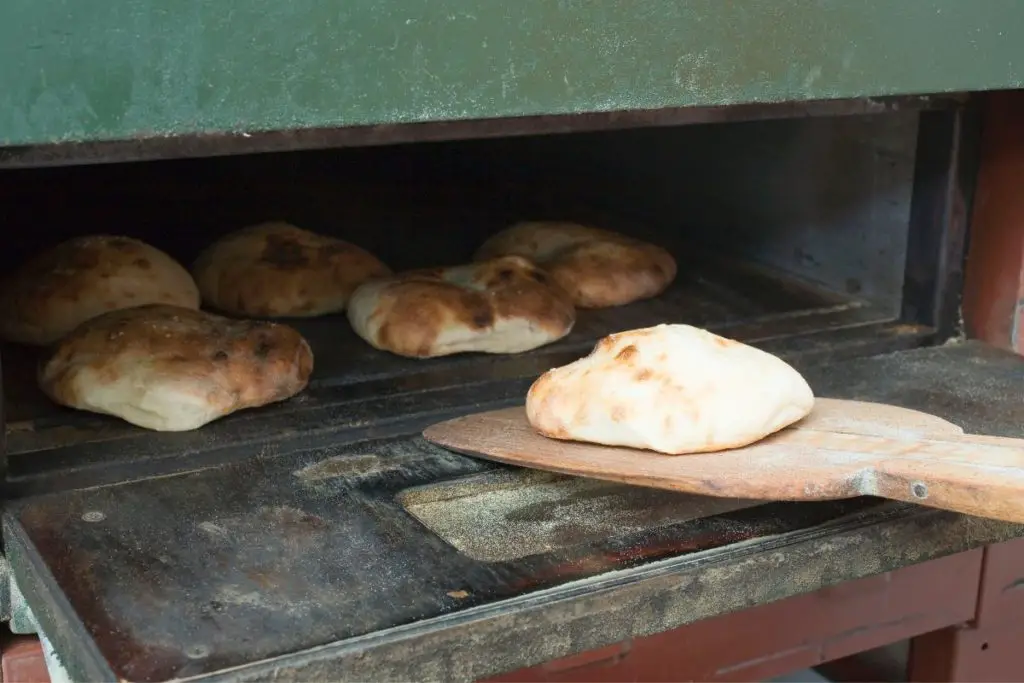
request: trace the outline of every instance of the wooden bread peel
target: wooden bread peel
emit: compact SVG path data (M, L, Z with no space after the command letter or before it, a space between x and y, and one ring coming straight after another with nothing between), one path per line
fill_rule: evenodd
M811 414L799 423L747 447L714 453L670 456L648 451L555 440L540 435L529 425L523 406L461 417L428 427L422 435L430 442L459 453L530 468L689 493L721 497L797 501L837 499L871 495L1011 522L1024 523L1024 439L966 435L960 428L933 415L885 404L818 398Z

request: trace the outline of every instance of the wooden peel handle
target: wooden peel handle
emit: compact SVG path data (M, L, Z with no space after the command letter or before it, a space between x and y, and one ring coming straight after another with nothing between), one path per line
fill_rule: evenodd
M880 459L871 472L866 472L860 487L862 493L1009 522L1024 523L1024 440L963 435L920 441L903 453Z

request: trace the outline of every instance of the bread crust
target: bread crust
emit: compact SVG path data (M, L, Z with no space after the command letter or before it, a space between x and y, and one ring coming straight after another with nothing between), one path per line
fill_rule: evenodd
M364 284L353 294L348 311L349 319L355 332L374 347L407 357L426 358L463 352L514 353L526 351L560 339L570 332L575 321L575 311L569 296L554 283L549 276L525 259L510 256L479 263L447 268L416 270Z
M493 236L480 247L474 257L478 261L505 255L518 255L533 261L549 272L554 280L572 296L574 305L580 308L599 308L617 306L656 296L669 286L677 274L677 264L671 254L663 248L610 231L568 222L525 222L516 224Z
M599 342L589 356L543 374L529 389L526 401L527 418L536 431L551 438L651 450L671 455L717 451L746 446L805 417L813 407L814 395L800 373L780 359L759 349L686 325L662 325L610 335Z
M35 256L0 283L0 338L17 343L44 346L55 342L83 322L110 311L159 302L198 310L200 302L198 289L187 270L163 252L137 239L113 235L93 235L68 240Z
M64 338L41 366L38 385L56 403L73 408L117 416L138 426L160 431L181 431L195 429L215 419L237 411L287 399L305 388L313 368L313 352L299 333L287 326L263 321L240 321L182 307L150 305L109 313L87 321Z
M194 262L193 273L204 302L209 306L227 313L240 316L283 318L315 317L344 310L353 291L366 280L391 274L391 270L368 251L346 241L312 232L284 222L270 222L252 226L230 233L208 246Z

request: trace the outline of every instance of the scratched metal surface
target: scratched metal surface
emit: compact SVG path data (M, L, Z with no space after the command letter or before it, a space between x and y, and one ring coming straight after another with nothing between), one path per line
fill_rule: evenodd
M823 542L821 524L860 515L848 533L905 519L885 504L872 499L716 509L682 495L676 520L642 520L636 507L647 491L618 486L595 492L558 478L544 482L506 468L448 453L414 437L397 437L302 451L189 474L27 500L5 516L5 533L18 581L35 595L44 627L59 649L87 671L93 646L114 675L123 679L155 681L202 674L402 626L459 613L561 585L582 601L589 593L569 588L571 583L617 570L633 571L662 558L705 552L700 557L749 562L762 542L776 554L778 534ZM885 401L935 413L974 431L1024 437L1020 414L1024 359L972 342L803 369L819 394ZM1021 533L1018 526L983 524L966 535L917 530L929 542L909 555L883 553L885 532L865 531L841 567L826 575L802 576L799 592ZM476 654L418 648L414 639L382 658L378 674L402 678L429 662L435 674L493 671L485 661L493 651L475 646ZM373 663L356 643L332 658L323 653L314 658L322 668L305 669L307 677L372 675ZM727 575L695 608L703 618L762 587L729 584ZM518 660L505 648L493 654L506 669L560 652L557 639ZM463 498L495 495L505 496L496 513L473 518ZM555 633L566 623L590 617L568 601L561 616L530 627ZM494 550L526 532L542 546L537 554ZM446 512L432 511L428 523L452 539L452 544L422 526L423 506L447 500L457 504ZM465 525L476 522L479 538L465 554ZM479 637L499 637L500 623L479 631ZM590 516L587 524L572 522L580 513ZM426 625L416 633L425 638L434 630ZM671 618L684 623L686 611Z
M485 0L409 0L327 4L313 0L228 0L214 4L195 0L148 0L95 7L49 0L5 0L0 13L0 144L8 146L64 141L381 124L582 112L992 89L1018 87L1024 55L1024 9L1014 0L967 3L960 0L776 0L768 4L715 0L654 0L609 2L525 0L495 6Z

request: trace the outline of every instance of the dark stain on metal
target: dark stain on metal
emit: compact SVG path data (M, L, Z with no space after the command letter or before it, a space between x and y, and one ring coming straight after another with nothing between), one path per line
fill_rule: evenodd
M364 476L372 474L377 474L388 469L401 467L402 461L398 459L387 459L375 454L353 454L355 455L332 457L309 465L295 472L294 476L303 481L313 482L340 477L357 476Z
M576 477L565 477L524 470L510 470L490 473L418 488L401 494L399 500L407 511L434 533L471 558L486 562L510 561L535 555L570 549L617 536L626 536L759 505L762 502L687 495Z

